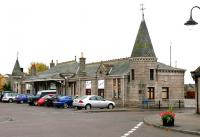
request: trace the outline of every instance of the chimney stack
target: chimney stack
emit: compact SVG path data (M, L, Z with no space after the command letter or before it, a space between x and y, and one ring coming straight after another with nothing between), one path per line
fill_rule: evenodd
M36 68L35 64L32 64L31 69L31 76L36 76Z
M54 67L55 67L55 62L54 64L53 59L50 64L50 69Z
M81 52L81 57L79 59L79 75L83 75L82 76L86 75L85 66L86 58L83 57L83 52Z

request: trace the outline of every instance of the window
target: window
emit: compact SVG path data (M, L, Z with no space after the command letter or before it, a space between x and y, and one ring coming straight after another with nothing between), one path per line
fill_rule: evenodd
M91 89L86 89L86 95L91 95Z
M163 87L162 90L162 99L169 99L169 88L167 87Z
M115 79L113 79L113 98L118 98L118 100L121 96L121 79L119 78Z
M154 69L150 69L150 80L154 80Z
M121 94L121 82L119 78L117 79L118 85L118 94L117 98L120 98Z
M154 99L154 87L148 87L147 96L148 99Z
M116 83L116 79L113 79L113 98L117 98L117 97L116 88L117 90Z
M135 78L135 72L133 68L131 71L132 80L136 79Z

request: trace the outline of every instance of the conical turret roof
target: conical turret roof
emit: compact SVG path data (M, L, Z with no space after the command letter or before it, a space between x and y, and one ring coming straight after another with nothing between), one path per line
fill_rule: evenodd
M18 57L15 63L15 65L13 69L12 74L14 76L19 76L23 75L23 72L22 72L19 64Z
M139 29L136 39L132 52L131 57L156 57L151 41L148 31L146 24L144 19L142 19Z

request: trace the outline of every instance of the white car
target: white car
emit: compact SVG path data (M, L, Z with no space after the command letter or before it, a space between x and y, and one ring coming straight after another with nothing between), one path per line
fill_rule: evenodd
M103 97L95 95L85 95L73 100L73 107L77 107L79 109L85 108L87 110L93 108L104 108L113 109L115 107L115 103L113 101L105 100Z
M5 102L10 102L10 103L16 100L15 99L15 98L18 94L14 92L9 92L11 93L5 93L3 96L2 101Z

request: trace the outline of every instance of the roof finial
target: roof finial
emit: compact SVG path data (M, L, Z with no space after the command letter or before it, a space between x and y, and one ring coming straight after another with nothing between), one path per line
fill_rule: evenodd
M144 20L144 10L147 9L143 7L144 5L145 4L140 4L141 8L140 10L142 10L142 20Z
M19 53L17 50L17 58L18 60Z

